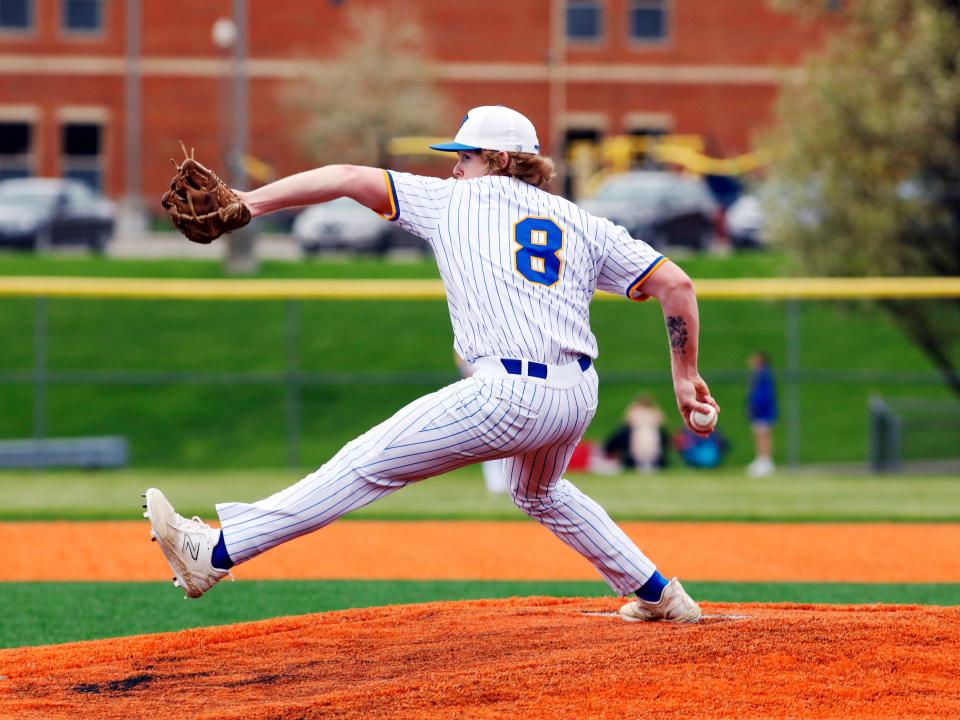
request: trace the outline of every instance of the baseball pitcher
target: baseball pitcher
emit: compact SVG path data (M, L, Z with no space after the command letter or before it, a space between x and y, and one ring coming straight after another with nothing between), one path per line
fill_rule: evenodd
M457 154L451 179L438 179L368 167L334 165L292 175L249 192L229 189L190 157L186 161L190 189L209 188L213 196L193 197L174 183L163 199L177 227L204 242L248 219L274 211L350 197L431 243L446 292L456 353L472 366L472 375L415 401L348 444L320 468L293 485L257 502L223 502L216 506L222 529L179 516L158 489L148 489L145 507L153 532L181 587L189 597L200 597L227 574L229 569L297 536L316 531L342 516L413 483L473 463L500 459L514 504L589 561L616 593L637 596L619 610L625 621L696 622L701 611L676 578L668 581L599 505L562 476L569 460L595 413L598 394L597 343L589 324L589 305L597 288L640 301L655 296L664 313L677 407L691 430L690 413L718 407L698 371L698 308L691 281L679 267L622 228L546 190L554 171L550 159L541 155L535 128L523 114L499 105L470 109L453 141L431 147ZM205 224L200 231L191 225L191 217Z

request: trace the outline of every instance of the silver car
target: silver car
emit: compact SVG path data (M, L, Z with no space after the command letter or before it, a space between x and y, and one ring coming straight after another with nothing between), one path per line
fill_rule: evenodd
M61 178L23 178L0 181L0 247L27 249L44 249L65 245L86 245L94 252L101 254L112 237L115 226L115 204L80 181Z
M765 214L761 199L758 195L750 193L743 193L728 209L726 215L726 230L732 246L737 249L759 249L765 247L766 241L764 232Z
M352 199L346 197L309 207L301 212L293 221L292 232L307 255L313 255L325 251L344 251L362 253L383 254L396 248L409 248L423 251L427 249L426 243L403 230Z

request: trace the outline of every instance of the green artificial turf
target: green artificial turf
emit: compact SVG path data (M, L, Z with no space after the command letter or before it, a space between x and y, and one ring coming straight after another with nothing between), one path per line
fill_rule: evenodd
M169 631L352 608L441 601L520 596L611 597L611 611L618 606L614 597L601 582L335 581L241 581L222 584L198 601L184 601L180 592L167 583L0 583L0 647L18 647ZM725 583L684 581L687 589L698 600L718 602L780 602L862 604L880 603L946 605L960 605L960 584L916 584Z
M772 478L748 478L742 469L722 471L673 471L652 475L632 473L610 476L567 473L570 480L602 505L616 520L851 521L960 521L960 479L955 476L868 476L780 472ZM269 471L166 472L158 471L66 472L0 471L0 520L49 520L140 519L141 492L154 485L164 491L181 514L213 518L215 502L250 501L265 497L299 480L301 475L284 470ZM412 485L350 515L348 519L410 520L437 519L507 520L528 521L507 496L487 494L478 466L474 466Z

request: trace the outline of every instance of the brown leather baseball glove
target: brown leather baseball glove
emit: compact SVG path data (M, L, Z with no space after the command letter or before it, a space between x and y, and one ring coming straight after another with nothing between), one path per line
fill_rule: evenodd
M230 188L212 171L195 160L192 148L189 155L181 142L185 158L179 165L172 160L177 170L171 181L170 189L162 195L161 203L176 228L191 241L203 244L210 243L224 234L244 226L251 221L251 213L234 191Z

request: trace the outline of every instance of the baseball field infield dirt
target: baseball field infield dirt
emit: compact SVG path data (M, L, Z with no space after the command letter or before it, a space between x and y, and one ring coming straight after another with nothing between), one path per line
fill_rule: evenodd
M704 619L694 626L623 623L615 614L621 601L610 599L521 598L353 610L170 633L0 651L0 718L232 718L245 720L311 718L747 718L960 718L960 608L901 606L830 606L703 603ZM960 582L960 524L832 524L625 523L624 528L668 572L690 580L900 582ZM237 569L238 578L597 579L588 564L534 523L409 523L343 522L288 544ZM164 580L169 574L159 552L148 540L147 522L97 523L0 523L0 546L5 548L0 580Z
M611 616L619 604L613 599L522 598L354 610L139 637L0 651L0 717L32 719L227 718L241 719L362 718L739 718L949 718L960 713L960 608L885 606L736 605L704 603L705 618L698 625L629 624Z
M960 524L863 523L859 524L815 523L623 523L624 529L666 574L699 580L775 582L960 582ZM286 544L235 569L237 579L562 580L597 580L593 567L534 522L383 522L343 521ZM4 548L0 581L148 581L169 578L168 568L156 546L149 542L149 523L141 522L45 523L0 523L0 547Z

